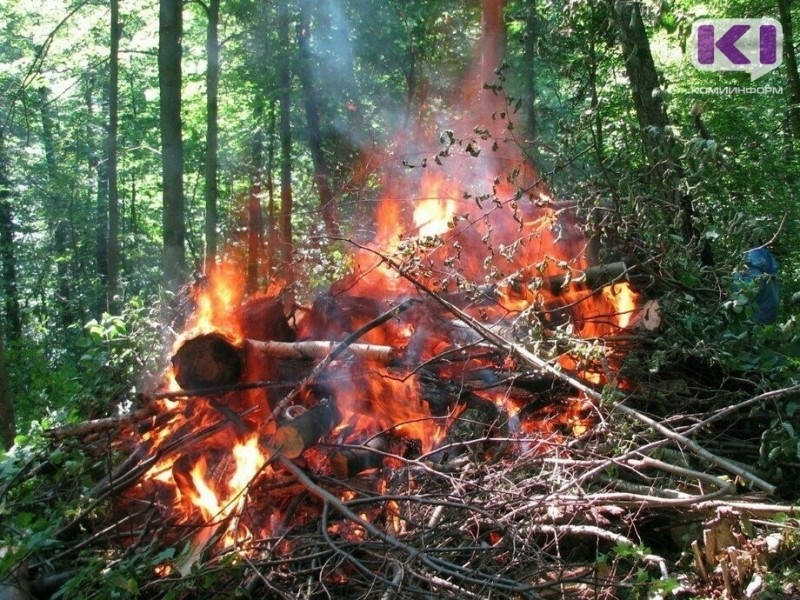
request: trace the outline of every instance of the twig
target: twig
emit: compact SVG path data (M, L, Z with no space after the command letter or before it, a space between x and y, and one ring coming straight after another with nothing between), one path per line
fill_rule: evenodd
M800 393L800 383L796 385L781 389L768 391L742 402L728 406L719 410L709 417L692 426L687 432L689 436L698 430L705 427L714 422L724 418L735 412L742 410L761 403L765 401L772 400L795 393Z
M476 570L465 569L459 566L431 556L424 551L402 542L393 536L380 530L371 523L354 512L341 500L323 488L314 483L300 468L287 458L279 455L278 459L284 467L295 475L311 493L319 498L326 504L334 508L349 520L359 525L372 536L391 545L407 554L410 560L417 559L430 568L441 573L447 573L465 582L477 584L507 592L515 592L529 598L541 598L533 592L533 587L503 577L487 575ZM477 579L480 575L485 579Z
M382 600L393 600L395 597L397 592L400 588L400 585L403 579L404 571L402 564L398 561L391 558L390 562L394 576L393 577L390 585L382 597Z
M631 547L636 547L635 543L625 536L607 530L596 526L588 525L571 525L573 524L562 525L532 524L528 528L532 533L547 534L557 536L577 536L581 537L588 536ZM649 554L642 557L645 561L659 565L663 579L668 578L668 571L666 565L666 561L663 557L653 554Z
M699 456L735 475L740 477L755 486L771 494L775 491L776 487L739 465L723 457L715 455L687 437L667 428L653 419L636 410L619 402L614 405L615 409L620 411L655 429L662 435L686 447Z

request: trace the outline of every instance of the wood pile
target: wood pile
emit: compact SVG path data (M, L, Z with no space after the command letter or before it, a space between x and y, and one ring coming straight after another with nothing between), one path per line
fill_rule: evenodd
M69 589L70 563L88 552L146 556L153 570L138 583L147 597L191 598L205 593L285 598L612 598L641 589L672 589L686 597L717 588L744 597L758 588L768 566L780 553L782 537L752 522L765 515L796 514L797 507L764 500L776 487L749 467L705 447L695 435L738 413L738 405L682 420L652 417L633 407L642 388L610 378L591 381L587 364L572 372L514 337L513 323L481 321L479 312L457 306L454 296L430 293L388 308L347 298L337 307L326 297L305 318L329 322L328 338L300 339L277 298L252 299L241 307L245 327L238 338L214 331L189 337L176 348L172 360L177 387L141 397L139 407L123 417L104 419L49 432L56 445L78 442L110 467L85 497L92 498L59 533L62 549L26 562L16 581L4 580L0 589L43 588L40 597ZM374 342L413 322L436 321L442 347L396 346ZM380 428L384 400L394 407L423 406L428 411L415 417L440 434L432 441L421 438L411 421ZM694 577L678 576L671 554L680 535L692 540ZM680 531L660 528L666 516L689 524ZM425 403L396 394L417 392ZM214 574L204 590L199 582L204 574ZM359 391L355 402L346 395L347 390ZM769 400L755 396L749 406ZM2 600L16 597L1 590Z

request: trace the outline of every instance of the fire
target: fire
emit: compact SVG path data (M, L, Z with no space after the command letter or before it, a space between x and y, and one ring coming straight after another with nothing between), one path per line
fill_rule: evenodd
M192 487L188 491L188 495L192 503L199 508L206 520L212 520L219 516L221 512L220 504L216 494L209 486L206 482L207 466L206 459L201 456L190 472L191 476Z
M579 394L531 410L536 394L498 383L519 368L512 358L478 339L471 328L422 294L411 280L447 298L471 317L510 336L523 329L549 352L546 359L589 382L604 384L614 366L613 345L603 342L635 324L640 298L621 275L594 284L588 281L587 241L574 220L575 210L554 200L509 134L484 107L473 116L499 130L447 132L447 150L402 170L387 158L371 238L357 241L352 275L332 284L323 301L302 307L284 327L301 342L336 342L376 319L380 313L413 297L422 304L371 329L357 343L390 346L391 361L345 354L308 384L310 366L258 355L251 343L276 341L251 326L267 313L254 313L256 301L276 299L276 283L258 299L244 298L246 268L232 260L216 266L195 289L195 311L174 350L201 334L217 333L231 343L237 383L269 382L243 391L233 386L210 398L185 397L163 402L162 411L170 416L140 438L158 451L168 448L148 473L139 493L157 495L178 523L226 528L218 543L224 548L251 539L282 535L297 523L308 523L319 517L319 507L294 504L300 492L281 466L267 465L273 437L292 441L296 454L284 454L329 479L336 447L349 449L336 457L341 472L371 473L374 493L385 492L388 482L382 471L402 464L401 458L435 455L470 402L470 419L479 430L476 439L489 439L493 433L522 439L520 451L544 452L563 437L583 435L593 424L592 404ZM397 533L405 526L397 502L360 515L370 521L382 510L389 527ZM365 529L352 523L329 522L327 532L354 540L366 537ZM165 389L180 391L175 373L166 374ZM194 539L199 546L217 539L207 530ZM282 302L263 306L283 319ZM570 350L562 350L566 339L583 338ZM295 393L293 406L282 406L288 394ZM345 500L357 497L353 490L338 494ZM316 410L321 417L315 421L306 416ZM371 451L379 455L377 462L368 458ZM246 510L253 501L259 510Z
M615 313L617 320L617 326L621 329L625 329L630 324L634 314L638 307L638 296L627 283L620 283L603 288L603 294L614 308Z
M245 273L235 262L225 262L215 266L208 274L204 283L195 287L195 299L196 309L182 339L187 339L199 334L217 331L221 332L236 340L241 339L241 324L236 315L237 308L241 305L246 287L245 282Z
M415 204L413 211L413 222L420 238L431 237L444 234L449 231L452 219L459 205L452 198L454 194L445 189L449 184L444 178L435 176L425 176L421 184L422 194Z
M251 436L246 442L236 444L232 451L236 466L236 470L229 483L231 490L231 497L239 496L252 481L265 463L265 458L259 446L259 440L257 436Z

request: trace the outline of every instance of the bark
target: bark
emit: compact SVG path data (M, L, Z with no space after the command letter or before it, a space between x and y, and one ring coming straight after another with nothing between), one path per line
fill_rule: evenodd
M278 428L272 441L275 449L288 459L293 459L298 457L307 449L318 443L321 438L329 433L338 422L340 417L332 399L323 398L312 408L304 412L299 416Z
M778 0L779 18L783 31L784 46L783 50L788 74L790 91L790 105L789 112L792 135L796 142L800 141L800 74L794 49L793 26L791 15L791 0Z
M329 169L322 150L322 135L320 129L320 110L316 95L312 73L312 56L309 43L310 29L310 15L311 3L307 0L301 0L300 5L300 13L297 25L297 34L300 58L298 72L304 98L304 103L309 139L309 147L314 167L314 179L319 194L321 211L326 233L332 237L339 237L339 229L336 219L336 203L331 189Z
M628 270L627 265L623 262L614 262L590 267L583 272L580 285L596 290L619 280L625 276ZM554 295L559 295L564 289L566 284L574 283L575 274L568 280L566 274L548 277L544 281L547 289Z
M42 125L42 139L45 150L45 159L51 192L48 194L50 203L51 226L53 234L53 245L57 277L57 292L59 299L60 322L65 330L75 321L72 309L72 293L70 282L73 275L70 271L66 257L68 253L68 208L65 197L57 191L60 187L59 180L59 169L56 157L55 142L55 126L49 104L49 94L47 88L42 87L38 89L40 102L40 113Z
M635 110L645 151L651 167L654 184L661 188L662 200L666 209L679 212L680 232L686 244L696 244L699 236L696 228L694 210L691 196L681 190L682 167L679 161L673 157L674 139L665 131L669 123L658 76L641 13L639 3L620 0L614 0L611 5L618 31L620 44L624 55ZM705 244L701 249L701 259L704 264L712 263L709 246Z
M16 431L14 405L7 379L5 363L4 326L0 318L0 446L5 449L10 448L13 443Z
M255 108L255 121L256 125L252 148L252 166L251 183L248 206L248 239L247 288L248 293L253 293L258 288L263 244L263 215L261 198L263 171L264 137L263 133L264 109L263 103L259 98Z
M3 134L0 130L0 270L2 274L5 314L9 340L16 340L20 338L22 328L17 285L17 264L14 249L14 232L13 211L11 202L12 198L4 148Z
M245 358L246 352L243 348L232 343L221 334L208 334L186 341L171 359L176 380L182 389L201 389L228 385L238 382L245 370Z
M102 160L95 151L96 141L92 128L95 118L95 101L93 95L95 83L95 77L91 74L84 83L84 97L88 118L86 124L86 147L87 159L90 169L94 173L95 195L94 223L95 229L95 270L103 288L107 289L108 214L107 173L106 175L107 162ZM95 313L99 314L106 309L106 297L98 298ZM108 130L104 127L106 135Z
M291 104L291 78L289 36L289 19L288 6L281 1L278 5L278 34L281 53L279 57L278 74L280 113L280 123L279 128L281 147L281 203L279 225L281 256L281 265L280 272L289 288L294 282L293 259L292 202L292 186L291 182L292 168L292 145L290 112Z
M106 269L107 275L106 296L109 310L119 303L114 299L119 290L120 256L120 212L118 182L118 125L119 73L119 46L121 31L119 19L119 0L110 0L110 41L108 99L108 127L107 158L108 222Z
M248 364L273 362L277 360L320 360L329 356L337 346L339 342L327 341L302 341L298 342L264 341L246 339L239 343L235 343L217 332L198 336L187 341L178 349L172 360L176 380L184 390L196 390L233 385L240 382L248 368ZM345 351L345 356L356 356L386 366L395 364L395 357L392 347L372 344L350 344Z
M159 75L163 194L163 266L165 287L175 292L182 283L185 269L185 225L183 187L183 161L181 107L181 66L182 4L180 0L160 0L158 65Z
M205 202L206 274L216 261L217 248L218 196L218 182L217 178L218 168L218 95L220 71L219 66L219 37L218 33L220 10L220 0L209 0L207 7L207 37L206 41L207 61L206 81L207 85L207 117L205 179Z
M527 64L525 81L528 96L526 104L527 106L527 130L530 137L535 139L537 133L536 112L536 97L537 93L536 82L537 63L536 56L537 30L537 11L536 0L530 0L529 4L526 10L525 30L523 42L523 55L526 66Z
M383 454L390 451L388 439L383 436L377 436L368 441L361 448L348 448L334 453L331 457L331 465L333 473L337 478L342 479L353 477L367 470L380 467L383 462Z

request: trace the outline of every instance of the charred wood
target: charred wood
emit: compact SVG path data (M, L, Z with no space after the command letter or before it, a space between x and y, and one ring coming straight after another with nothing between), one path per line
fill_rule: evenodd
M383 454L389 451L389 441L383 436L378 436L369 440L359 448L350 448L335 452L331 457L331 463L334 475L340 479L346 479L357 475L367 470L380 467L383 462Z
M204 388L228 385L238 381L245 369L245 356L242 349L229 341L223 334L213 333L196 337L185 342L172 358L172 363L176 380L183 389Z
M316 444L338 424L340 417L333 400L329 398L323 398L316 406L304 412L296 418L280 426L274 436L272 444L276 450L289 459L297 458L307 449Z

